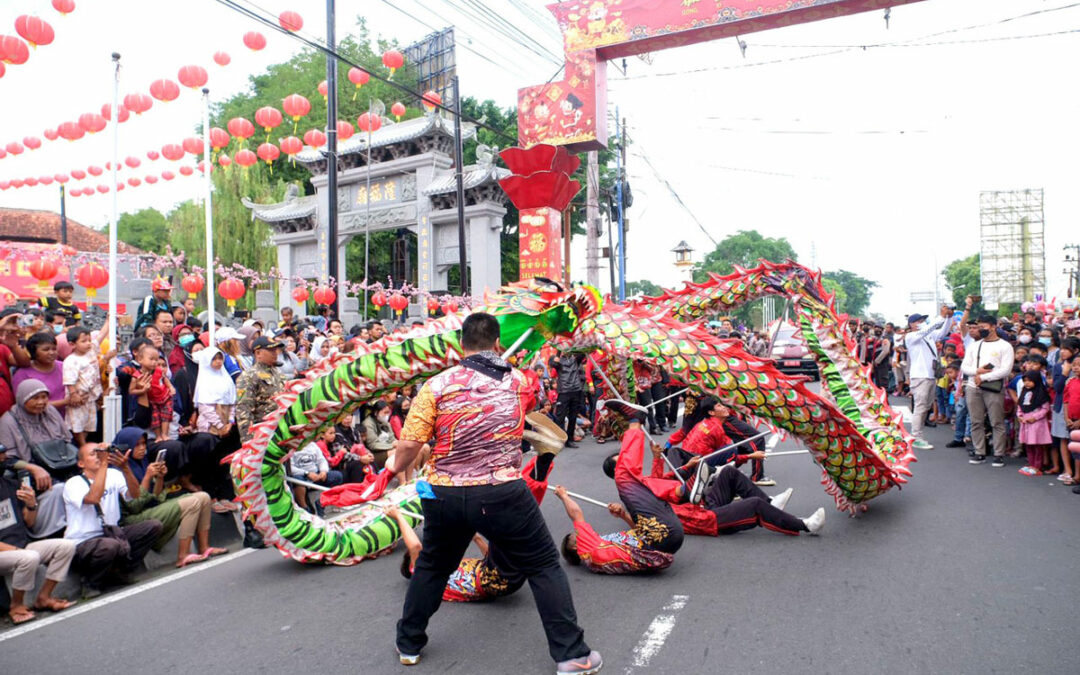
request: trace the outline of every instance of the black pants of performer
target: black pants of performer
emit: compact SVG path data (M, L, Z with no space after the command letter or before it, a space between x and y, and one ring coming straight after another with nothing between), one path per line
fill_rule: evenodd
M560 428L565 428L569 441L573 442L576 434L577 419L584 407L584 394L581 390L574 392L559 392L556 407L556 422Z
M733 442L741 441L757 435L761 432L749 423L737 417L732 416L725 420L723 427L725 432ZM765 450L765 440L763 436L740 447L737 452L743 454L748 454L752 452ZM764 478L764 460L754 459L751 463L751 480L756 481Z
M666 386L658 382L652 385L650 389L650 395L653 402L661 401L655 404L652 410L655 421L658 428L663 429L666 424L668 412L667 407L670 401L662 401L670 392Z
M647 408L647 420L650 435L658 433L655 409L652 405L653 399L651 388L647 388L637 392L637 404Z
M740 471L730 466L722 469L705 492L704 499L704 506L716 515L718 534L729 534L761 526L784 534L795 535L808 529L802 520L772 505L768 496ZM733 501L736 496L742 499Z
M683 394L680 394L667 401L667 426L671 428L675 428L679 415L679 402L683 399Z
M590 422L590 426L595 423L596 404L597 404L598 397L595 391L586 391L584 394L584 403L586 416Z
M892 368L888 361L873 367L873 378L874 384L880 388L888 390L889 385L892 374Z
M578 624L568 580L559 562L558 553L537 503L522 479L496 485L461 487L432 486L437 498L421 500L424 515L423 548L417 560L405 599L402 618L397 625L397 647L402 654L418 655L427 642L426 628L430 618L438 609L449 577L459 564L474 534L479 533L489 541L491 548L500 558L495 564L520 572L528 580L547 638L551 657L557 662L581 657L591 653Z
M99 588L111 573L129 573L142 561L152 544L160 534L163 526L161 522L156 520L148 520L122 527L131 551L125 557L123 542L118 539L104 536L86 540L78 544L72 566L81 573L89 586Z

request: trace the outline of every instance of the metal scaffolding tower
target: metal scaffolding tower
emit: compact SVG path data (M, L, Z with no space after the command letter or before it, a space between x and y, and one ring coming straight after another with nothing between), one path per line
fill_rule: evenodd
M999 303L1007 302L1020 303L1034 299L1035 293L1045 293L1046 286L1043 189L980 192L981 288L985 306L993 311Z

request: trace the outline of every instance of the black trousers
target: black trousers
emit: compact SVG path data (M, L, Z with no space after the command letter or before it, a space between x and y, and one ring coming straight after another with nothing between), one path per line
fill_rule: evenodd
M575 392L559 392L556 407L556 424L566 431L569 441L574 442L577 418L584 408L584 391Z
M84 577L87 584L98 588L111 572L127 573L133 570L143 559L153 543L161 533L162 523L156 520L147 520L123 527L131 551L127 556L123 555L124 548L122 540L102 536L89 539L77 544L73 565Z
M657 434L657 421L655 411L657 410L652 406L653 400L652 391L650 387L637 392L637 404L647 408L647 421L650 434Z
M522 479L502 484L465 487L432 486L436 499L421 499L424 514L423 548L417 560L405 599L402 617L397 626L397 647L402 654L418 655L427 642L426 628L430 618L439 608L448 579L459 564L475 532L490 541L492 561L499 569L514 570L527 578L547 637L550 655L557 662L586 656L591 652L584 640L584 632L578 625L568 580L559 562L559 556L538 505Z
M678 419L679 413L679 403L682 399L684 395L680 394L672 398L667 401L667 426L674 428ZM669 395L673 392L668 391L667 395Z
M665 427L667 418L667 410L670 400L658 402L652 409L653 413L652 416L658 427ZM651 398L653 402L659 401L670 394L668 387L658 382L652 385L650 392Z
M808 529L802 520L772 505L768 496L741 472L730 466L724 467L706 491L704 498L705 507L716 515L718 534L730 534L760 526L785 534L794 535ZM737 501L733 501L736 496L741 498Z

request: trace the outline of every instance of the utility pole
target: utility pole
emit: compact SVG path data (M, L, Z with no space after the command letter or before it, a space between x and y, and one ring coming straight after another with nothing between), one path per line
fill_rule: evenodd
M458 225L459 261L462 296L469 295L469 291L465 226L465 212L463 178L463 144L461 124L461 102L458 78L456 74L452 79L454 101L455 119L454 134L455 132L454 148Z
M66 214L66 192L64 184L59 184L60 200L60 239L62 245L67 245L68 241L68 232Z
M341 283L338 261L338 239L337 160L337 60L333 54L336 50L336 15L335 0L326 0L327 24L327 38L326 43L329 51L326 57L327 101L327 146L325 152L327 159L327 191L328 195L327 214L328 218L327 235L328 275L337 285ZM340 319L338 308L342 294L340 285L335 292L336 298L331 307L332 315Z
M620 302L624 301L626 296L626 281L625 277L626 257L625 215L624 194L623 188L626 157L626 123L624 118L620 124L618 107L616 109L616 125L619 130L619 152L617 156L617 176L616 193L618 217L618 249L619 271L619 291L618 296Z
M1064 246L1063 250L1072 252L1066 254L1064 258L1066 263L1071 263L1072 269L1067 268L1062 271L1069 276L1068 297L1073 297L1075 293L1080 293L1080 244L1070 244Z
M586 216L587 239L586 258L586 282L593 287L599 287L599 207L598 200L599 178L598 151L591 151L587 153Z

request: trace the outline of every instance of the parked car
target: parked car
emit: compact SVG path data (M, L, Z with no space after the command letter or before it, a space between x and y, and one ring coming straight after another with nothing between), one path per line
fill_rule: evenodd
M771 327L769 335L775 335L772 351L772 357L780 371L789 375L805 375L816 381L819 377L819 371L816 362L810 353L797 327L785 322L777 329L775 324Z

